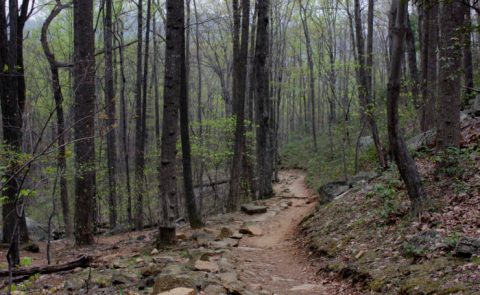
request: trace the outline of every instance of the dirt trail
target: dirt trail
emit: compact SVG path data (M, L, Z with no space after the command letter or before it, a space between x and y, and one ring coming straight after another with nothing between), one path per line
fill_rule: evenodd
M319 276L312 263L303 252L299 250L295 242L299 222L314 209L315 204L307 201L315 194L306 187L304 174L298 171L290 170L280 172L280 182L274 186L275 197L268 202L277 205L282 202L291 201L291 206L272 217L260 222L263 230L263 236L247 237L242 240L239 247L232 250L239 262L236 268L240 270L239 278L253 289L260 288L278 294L355 294L349 287L330 278Z

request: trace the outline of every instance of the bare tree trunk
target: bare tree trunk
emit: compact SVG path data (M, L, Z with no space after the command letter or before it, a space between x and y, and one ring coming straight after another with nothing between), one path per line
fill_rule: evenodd
M475 95L474 90L475 85L474 84L473 66L472 47L472 31L471 10L468 5L463 5L465 15L464 18L464 26L463 31L465 32L463 38L463 65L465 73L465 103L470 104Z
M463 24L463 4L456 1L443 3L440 20L441 28L440 53L439 57L442 62L442 65L439 70L439 99L437 113L438 111L437 142L437 150L444 150L450 147L458 147L460 143L460 116L461 94L460 86L461 70L461 46L457 43L462 39L460 35L460 29Z
M185 30L184 1L172 0L167 0L166 5L167 9L166 32L165 75L163 124L162 135L161 164L161 176L162 182L159 189L162 212L162 216L159 227L159 234L157 242L160 247L168 245L174 244L176 239L176 227L175 222L177 209L176 208L178 196L176 182L176 145L178 134L178 116L179 104L182 94L182 81L185 69L184 63L185 53Z
M234 152L231 169L230 178L230 188L229 197L227 205L227 211L232 212L238 208L240 197L240 182L243 171L243 162L245 142L245 106L246 84L248 57L249 27L250 0L242 0L242 18L240 14L240 8L237 0L233 1L234 19L234 44L234 75L235 87L234 92L234 113L236 117L235 142L234 147ZM241 38L240 35L240 26L241 28Z
M318 147L316 131L315 103L314 82L315 77L314 76L314 72L313 55L311 43L310 35L308 27L306 11L306 6L305 8L300 0L300 9L301 17L305 39L306 41L307 59L309 70L309 99L311 107L311 125L313 140L314 148L315 153L318 151Z
M376 150L380 166L384 169L388 166L387 165L376 122L373 112L374 112L374 107L370 96L367 77L367 73L365 65L364 43L360 7L360 0L355 0L354 2L356 35L358 56L359 72L358 77L360 81L358 84L360 101L365 113L366 119L370 127Z
M405 20L407 15L408 2L401 0L395 0L392 4L392 12L396 11L395 29L392 38L392 53L387 98L388 129L389 133L390 146L402 178L406 185L411 202L411 209L413 216L419 216L423 209L425 201L425 194L421 180L414 161L409 154L405 143L402 137L399 125L398 106L398 102L400 91L401 69L401 64L403 55L405 30L406 29Z
M257 21L257 31L255 57L255 96L256 106L257 140L257 167L258 189L260 198L268 198L272 193L272 180L273 168L272 163L273 157L271 154L271 139L270 134L271 126L269 94L270 83L269 82L269 62L268 64L270 39L269 32L269 14L270 0L258 0Z
M107 167L108 173L109 195L108 201L109 205L109 223L111 228L116 227L117 221L117 204L116 171L117 158L116 147L116 138L115 127L116 123L115 114L115 96L113 74L113 34L112 13L113 5L112 0L105 0L104 36L105 58L105 100L107 119L107 126L108 130L107 139Z
M66 175L67 164L66 161L65 130L65 121L63 107L63 95L60 83L59 74L59 67L61 66L55 59L55 55L50 50L47 37L49 25L53 20L66 6L57 3L43 24L41 34L41 41L44 52L50 65L52 89L56 109L57 123L57 142L58 146L57 165L59 170L60 184L60 195L62 210L63 220L65 228L66 237L71 237L73 232L71 220L68 196L68 191Z
M415 38L413 33L411 24L409 16L407 15L406 39L407 50L408 56L408 63L410 75L413 104L417 110L420 107L419 102L419 83L420 85L419 79L417 61L415 41Z
M135 191L136 195L135 206L135 229L139 230L143 229L144 225L143 201L145 192L145 173L144 169L145 165L145 140L143 137L143 104L142 87L143 83L142 70L143 33L143 0L139 0L138 3L137 30L137 59L135 97L135 120L136 124L135 133Z
M191 150L189 128L188 80L186 51L190 49L185 46L186 41L184 35L183 35L178 37L180 38L183 36L183 40L181 43L183 55L181 59L181 76L180 110L180 124L181 132L182 154L183 174L184 192L189 221L191 228L201 228L203 224L198 210L193 188L191 157Z
M75 156L75 194L76 198L75 215L75 236L77 245L90 245L94 243L93 228L93 204L95 196L95 143L94 139L95 129L94 113L95 109L95 44L93 24L93 0L75 0L74 3L74 78L74 120L75 124L74 135L75 142L74 146Z

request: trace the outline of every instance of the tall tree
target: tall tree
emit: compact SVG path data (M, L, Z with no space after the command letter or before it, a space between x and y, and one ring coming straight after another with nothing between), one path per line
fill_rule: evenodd
M95 44L93 22L93 0L74 0L74 7L74 101L73 105L75 126L74 129L75 175L75 198L76 202L75 211L75 241L78 246L94 244L93 219L93 205L95 194L95 143L94 139L95 129L95 123L94 116L96 95L95 94Z
M58 146L57 163L59 171L60 196L65 232L67 237L71 237L73 232L69 206L68 187L66 173L67 166L66 157L66 138L65 121L63 105L63 95L60 82L59 69L61 67L67 66L67 64L56 61L55 55L50 49L47 36L49 26L54 19L63 9L68 7L67 5L63 5L58 0L56 4L42 26L41 35L41 41L43 49L50 67L51 77L51 85L54 98L57 120L57 142Z
M176 235L176 224L175 226L177 198L178 194L177 190L176 163L176 145L178 133L179 104L182 94L182 84L185 68L184 64L185 52L185 28L184 1L172 0L166 0L167 13L166 22L165 68L164 99L162 138L160 173L162 181L159 188L162 216L159 226L159 234L157 242L159 246L171 245L175 243Z
M143 106L142 87L143 83L142 68L143 34L143 0L138 0L137 25L137 57L136 74L135 97L135 120L136 124L135 131L135 191L136 195L135 206L135 217L134 221L136 230L142 230L144 225L143 206L143 202L145 190L145 143L143 121Z
M189 105L188 88L187 59L187 55L186 51L190 49L185 46L185 39L182 43L182 51L183 53L181 67L181 91L179 99L180 99L180 123L181 133L182 153L183 175L184 191L187 210L190 224L192 228L199 228L203 226L198 210L193 188L192 168L191 159L191 150L189 128Z
M370 128L374 142L380 166L384 169L387 165L382 145L381 143L377 125L374 114L375 109L371 98L371 94L369 91L370 87L368 85L368 77L365 59L364 39L363 34L361 13L360 6L360 0L354 0L354 11L355 27L357 51L358 67L359 67L357 76L359 80L358 86L360 102L365 114L366 120Z
M260 198L268 198L272 193L272 185L273 163L271 131L271 121L270 90L269 75L270 71L268 58L269 58L270 39L269 32L269 14L270 0L258 0L257 13L257 29L254 64L255 68L255 84L254 82L255 92L256 119L257 129L256 135L257 143L256 151L257 165L257 176L258 182L257 187Z
M437 149L443 150L449 147L454 147L459 145L460 141L460 119L461 89L460 89L462 57L461 45L461 28L463 24L464 13L463 4L459 1L447 1L442 4L440 19L441 38L439 47L439 57L443 65L439 68L439 94L437 126Z
M4 176L6 180L3 185L2 194L6 199L2 205L3 229L3 242L10 244L7 258L10 265L18 265L20 261L19 254L19 240L28 240L28 233L20 237L21 227L26 229L24 203L20 197L21 185L26 177L18 172L19 166L18 160L21 154L23 131L23 115L25 107L26 93L23 58L23 30L30 13L29 9L30 1L24 0L19 8L18 0L8 0L8 9L6 5L7 1L0 1L0 67L3 72L0 76L0 95L2 116L3 136L6 151L10 154Z
M302 1L299 1L300 5L300 13L306 45L307 55L307 59L309 71L309 98L311 109L311 130L313 139L314 147L315 152L318 150L318 146L316 132L315 101L314 71L313 52L312 48L307 16L307 7L302 4Z
M234 25L234 67L233 74L234 72L233 84L236 89L233 89L234 98L234 107L233 109L236 120L235 137L234 152L231 169L229 197L226 210L231 211L237 209L240 197L240 182L244 167L243 162L245 143L245 108L246 86L248 58L249 27L250 17L250 0L242 0L241 7L241 16L240 13L240 8L237 0L233 1L234 17L235 18ZM241 28L241 37L240 34L240 26Z
M113 228L117 225L117 198L116 175L117 153L115 126L116 126L115 111L116 111L115 100L114 80L113 73L113 29L112 16L113 4L112 0L105 0L104 5L105 16L104 17L104 34L105 68L105 102L107 118L107 126L108 130L107 137L107 166L108 174L109 196L108 200L109 206L109 219L110 227Z
M388 130L390 146L400 173L405 183L411 202L412 215L419 216L423 209L425 201L425 194L421 180L417 170L415 162L409 154L406 144L402 137L399 123L398 106L398 102L401 86L401 66L404 54L404 41L406 28L406 24L405 20L407 15L408 2L403 0L394 0L391 5L391 13L395 16L394 20L394 29L392 37L391 51L391 60L387 99Z
M438 60L437 56L438 50L438 9L439 5L436 0L429 0L422 3L423 15L423 26L422 30L423 34L422 72L422 92L423 100L421 124L422 131L426 131L435 127L435 107L437 100L437 64Z
M474 82L473 67L472 44L472 29L471 10L470 5L463 5L465 15L464 16L464 25L463 29L464 33L463 38L463 65L465 73L465 102L470 104L473 97L474 99ZM470 1L468 0L466 4L470 4Z

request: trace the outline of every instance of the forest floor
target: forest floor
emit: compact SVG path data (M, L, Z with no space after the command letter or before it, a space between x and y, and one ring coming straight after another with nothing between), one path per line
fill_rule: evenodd
M336 275L317 271L315 260L299 246L303 238L298 234L297 225L314 210L317 199L315 193L306 187L304 173L296 170L283 170L279 176L280 180L274 187L274 198L255 202L255 205L268 207L266 213L250 215L241 212L219 215L209 218L203 230L192 230L185 226L179 229L177 236L179 242L177 246L164 250L154 249L156 230L148 230L108 236L98 236L95 246L77 249L68 240L52 241L52 264L58 264L74 260L79 256L84 254L94 257L91 267L84 269L78 268L68 272L33 276L28 280L15 286L16 294L157 294L179 287L194 288L200 294L359 294L361 293L345 281L338 281ZM23 257L29 256L28 266L46 265L46 243L39 243L40 253L21 252ZM1 257L6 257L2 250Z

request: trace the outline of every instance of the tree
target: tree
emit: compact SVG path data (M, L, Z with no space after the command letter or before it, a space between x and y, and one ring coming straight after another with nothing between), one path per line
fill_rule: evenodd
M437 126L437 150L444 150L450 147L458 147L460 142L460 116L461 94L460 86L462 58L461 29L464 17L463 3L456 1L448 1L442 4L440 19L441 38L440 40L439 57L442 64L439 69L439 94Z
M411 202L411 208L413 216L419 216L424 207L425 199L425 194L421 180L417 170L415 162L409 154L406 144L402 137L399 125L398 102L401 86L401 65L404 54L404 42L406 27L405 21L407 14L408 2L403 0L393 0L391 7L391 13L395 16L394 20L395 27L393 31L391 49L391 61L387 97L388 135L389 133L390 148L402 178L406 185Z
M368 77L365 59L364 42L362 24L360 6L360 0L354 0L354 11L355 25L356 41L358 65L359 67L357 76L359 80L358 87L360 102L368 124L370 128L374 142L380 166L385 169L387 165L380 138L376 121L374 115L374 106L369 92Z
M57 142L58 146L57 165L59 170L60 186L60 197L66 236L70 238L73 232L70 213L68 193L68 185L66 175L67 164L66 161L66 140L65 119L63 105L64 100L60 81L59 68L68 66L70 65L56 61L54 53L50 49L47 35L49 26L54 19L63 9L68 7L67 5L63 5L58 0L55 6L43 24L41 32L41 41L43 49L50 67L51 75L51 85L54 98L57 121Z
M135 93L135 174L135 192L137 196L135 202L135 217L134 221L136 230L141 230L144 226L143 206L143 202L145 190L145 144L143 120L144 111L143 110L146 106L143 105L142 88L143 83L142 68L143 32L143 0L139 0L138 3L137 26L137 57Z
M183 55L181 58L181 91L179 99L180 101L180 124L181 132L182 154L183 173L184 191L189 221L192 228L199 228L203 226L200 215L198 211L195 197L193 187L190 138L189 130L190 126L189 123L188 84L186 62L186 50L188 50L185 45L185 36L182 44L182 51Z
M31 13L29 9L30 1L24 0L19 8L17 0L8 0L8 16L7 12L6 1L0 1L0 67L3 72L0 76L0 98L2 115L3 139L9 160L4 175L5 181L2 190L2 196L6 198L2 203L3 231L3 242L10 244L7 259L10 266L15 266L20 263L19 248L19 242L28 240L28 234L26 230L24 203L20 195L21 191L21 186L25 180L26 175L17 172L22 144L23 113L25 108L26 96L26 89L23 59L23 32L25 24ZM21 237L21 228L25 229Z
M113 5L112 0L105 0L104 5L105 12L104 23L105 71L105 100L107 119L107 126L108 130L107 139L107 166L108 174L109 196L108 202L109 204L109 219L110 227L113 228L117 225L117 203L116 172L117 156L116 135L115 130L116 126L115 111L115 98L113 70L113 34L112 13Z
M75 185L75 198L76 202L75 211L75 241L78 246L94 244L93 219L93 208L95 193L95 143L94 139L95 131L95 122L94 118L96 94L95 93L95 43L93 23L93 0L74 0L74 67L73 71L74 81L74 101L73 105L74 115L74 131L75 175L74 179Z
M256 132L257 145L256 149L258 188L259 198L268 198L272 193L273 156L272 153L271 122L270 113L271 109L270 102L269 64L268 60L270 43L269 28L269 14L270 0L258 0L257 13L257 31L254 62L255 70L255 97L257 133Z
M237 209L240 197L240 183L243 170L245 140L245 107L246 87L248 56L249 28L250 16L250 0L242 0L241 6L242 12L240 16L240 8L238 4L238 0L233 1L234 19L234 29L233 44L234 60L233 95L234 105L233 110L236 120L234 151L231 168L230 179L230 186L229 197L227 205L227 210L231 212ZM241 29L241 37L240 34L240 27Z
M166 0L167 13L166 22L166 33L164 99L162 138L160 173L162 181L159 188L161 207L161 219L159 224L158 245L162 247L168 245L174 244L176 239L176 227L175 223L177 198L178 194L176 184L176 145L178 134L179 103L182 95L182 84L185 68L184 64L185 52L185 28L184 1L172 0Z

